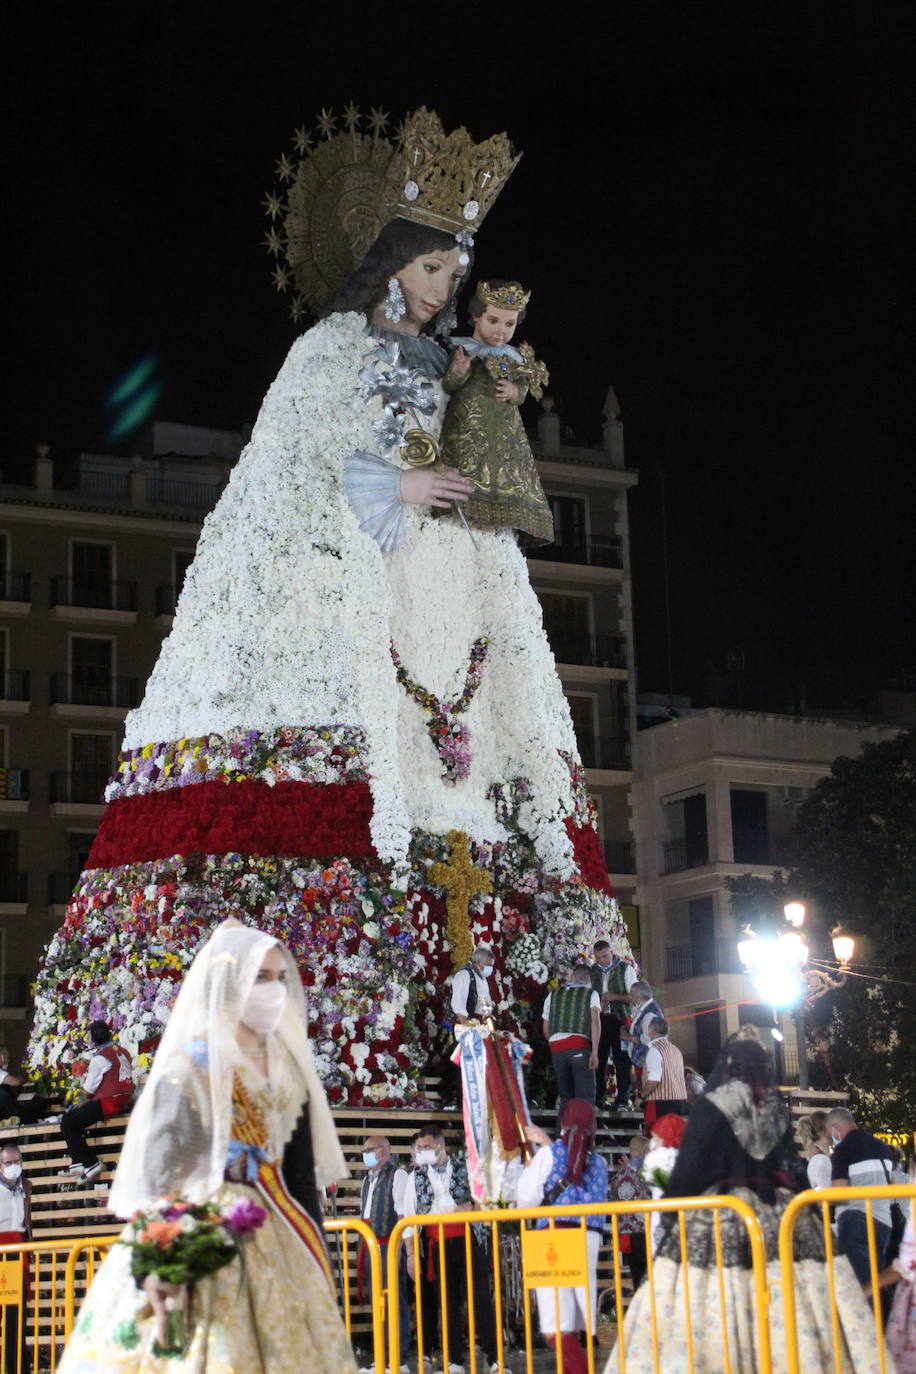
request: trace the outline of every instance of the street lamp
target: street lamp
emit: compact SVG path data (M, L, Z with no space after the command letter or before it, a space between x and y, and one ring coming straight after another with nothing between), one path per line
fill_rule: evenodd
M783 908L787 926L771 937L760 938L748 925L744 927L737 948L740 961L749 974L762 1000L774 1008L792 1009L796 1027L800 1090L807 1090L809 1084L804 1019L807 1008L814 1000L843 985L847 978L847 966L854 955L855 941L838 925L831 933L837 968L833 969L817 961L811 961L809 947L800 933L807 911L803 903L790 902Z

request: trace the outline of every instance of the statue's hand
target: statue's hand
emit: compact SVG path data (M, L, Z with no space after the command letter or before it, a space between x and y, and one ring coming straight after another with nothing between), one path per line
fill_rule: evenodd
M460 345L458 346L453 353L448 370L449 374L453 377L457 379L463 378L467 373L471 364L471 358Z
M440 469L427 468L406 470L401 474L400 483L401 500L408 504L448 508L453 502L466 500L474 490L473 484L452 468Z

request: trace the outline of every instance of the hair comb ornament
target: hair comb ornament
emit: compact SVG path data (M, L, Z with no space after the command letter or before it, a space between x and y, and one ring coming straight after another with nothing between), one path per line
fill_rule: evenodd
M340 115L323 108L313 130L302 126L293 135L293 154L283 153L275 165L277 184L263 202L270 224L263 244L275 262L271 277L278 292L292 294L290 314L296 322L307 312L319 313L362 259L386 223L401 216L454 234L464 265L476 232L520 159L503 133L476 145L463 126L447 135L438 116L424 107L409 115L391 138L385 136L391 117L379 107L363 115L351 101Z

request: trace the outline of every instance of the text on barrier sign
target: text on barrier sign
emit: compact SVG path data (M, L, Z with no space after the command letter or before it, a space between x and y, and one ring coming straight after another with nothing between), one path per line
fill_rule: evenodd
M586 1287L588 1273L585 1229L577 1228L522 1230L522 1265L525 1288L544 1287Z
M22 1299L23 1277L23 1263L21 1258L13 1258L3 1257L0 1261L0 1305L21 1305Z

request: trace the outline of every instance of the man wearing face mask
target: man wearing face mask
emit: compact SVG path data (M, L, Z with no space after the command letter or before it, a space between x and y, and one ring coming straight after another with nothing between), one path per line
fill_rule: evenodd
M6 1144L0 1152L0 1245L10 1245L29 1240L31 1235L31 1218L30 1214L31 1182L23 1177L20 1150L14 1145ZM6 1333L4 1347L4 1370L27 1369L25 1346L25 1322L19 1320L17 1309L11 1306L6 1308ZM23 1284L23 1301L29 1273L24 1265Z
M403 1205L408 1183L408 1175L405 1169L397 1166L391 1155L390 1143L385 1136L370 1135L365 1140L362 1158L366 1169L361 1191L360 1215L379 1240L383 1276L387 1274L387 1257L388 1239L399 1215L406 1215ZM405 1358L411 1336L410 1303L405 1262L403 1255L399 1267L399 1324L402 1362ZM368 1280L371 1292L371 1271L366 1261L366 1250L361 1246L357 1263L358 1275L358 1289L362 1290L364 1275ZM386 1321L385 1350L387 1356L388 1338ZM407 1370L407 1365L402 1363L402 1374Z
M456 1025L461 1025L479 1017L492 1007L494 998L487 982L494 973L493 950L490 946L480 945L474 951L471 960L455 972L452 985L451 1008Z
M63 1113L60 1125L72 1162L67 1171L68 1176L84 1182L93 1181L102 1171L102 1163L85 1141L85 1132L91 1126L128 1110L133 1092L132 1058L123 1047L114 1045L107 1022L98 1019L89 1026L89 1035L94 1051L83 1080L83 1102Z
M832 1186L877 1186L892 1183L893 1153L888 1145L860 1127L849 1109L840 1107L829 1111L827 1118L827 1129L835 1147L831 1158ZM860 1283L865 1284L871 1279L866 1202L861 1199L836 1205L836 1220L838 1238ZM875 1244L879 1273L885 1266L887 1250L891 1236L891 1202L875 1199L869 1205L873 1220Z
M463 1302L467 1292L466 1254L464 1224L443 1225L443 1274L440 1270L439 1226L424 1227L420 1238L420 1269L416 1270L413 1247L413 1227L403 1233L407 1251L406 1272L420 1287L424 1356L432 1356L438 1334L443 1337L439 1345L444 1363L446 1339L448 1347L448 1374L464 1374L463 1356L464 1346L461 1318ZM446 1213L470 1209L472 1205L466 1160L463 1155L448 1155L442 1130L433 1123L420 1129L414 1144L414 1170L410 1173L403 1200L403 1216ZM486 1253L472 1229L471 1242L475 1335L491 1371L498 1369L494 1314L490 1292L491 1284ZM443 1280L445 1285L445 1332L441 1332Z

